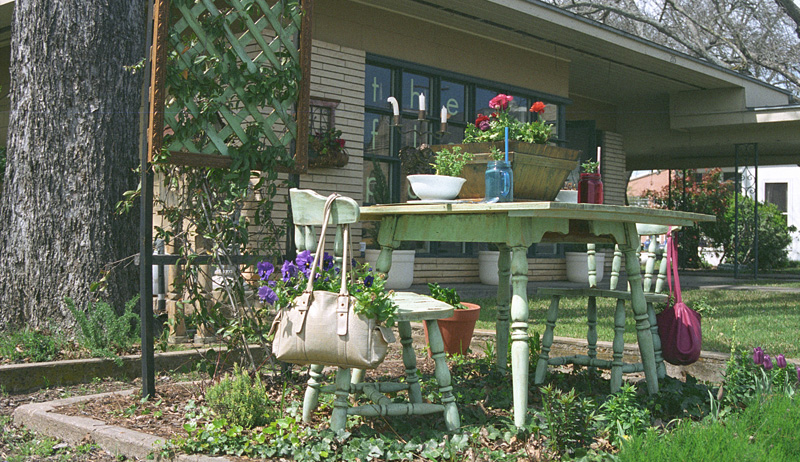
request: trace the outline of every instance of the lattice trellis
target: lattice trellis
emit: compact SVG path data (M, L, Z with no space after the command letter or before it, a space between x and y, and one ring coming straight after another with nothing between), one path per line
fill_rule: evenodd
M152 92L151 157L160 152L162 144L172 153L170 162L189 165L226 166L237 152L247 155L266 152L287 160L297 139L296 153L305 153L308 106L308 87L301 80L302 70L310 69L310 2L304 1L302 10L299 1L281 0L269 3L265 0L157 0ZM297 37L301 30L309 32L298 42Z

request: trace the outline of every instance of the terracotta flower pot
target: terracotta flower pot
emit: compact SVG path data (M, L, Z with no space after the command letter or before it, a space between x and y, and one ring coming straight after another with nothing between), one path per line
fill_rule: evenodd
M480 311L480 306L476 304L462 302L462 305L467 306L467 309L455 309L452 317L442 319L438 320L438 325L443 339L444 349L447 354L466 354L469 348L474 331L475 324L478 319ZM426 341L428 341L428 334L427 325L424 325L425 329Z

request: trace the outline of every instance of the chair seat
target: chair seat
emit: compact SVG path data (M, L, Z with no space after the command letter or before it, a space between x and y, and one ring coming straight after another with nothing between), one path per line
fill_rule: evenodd
M611 298L621 300L630 301L631 297L630 292L617 290L603 289L579 288L572 289L568 288L543 288L536 291L537 295L548 296L581 297L598 297ZM649 303L661 303L666 302L669 298L668 294L645 293L645 300Z
M394 292L392 296L393 301L398 305L396 320L399 322L414 322L443 319L453 316L454 309L451 305L428 296L409 292Z

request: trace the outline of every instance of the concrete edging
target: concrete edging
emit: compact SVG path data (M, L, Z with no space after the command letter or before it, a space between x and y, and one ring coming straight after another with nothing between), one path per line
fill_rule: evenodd
M38 434L42 434L62 440L72 444L91 442L115 455L141 459L146 459L152 455L158 460L165 460L158 454L164 443L163 438L140 432L110 425L96 419L58 414L54 410L59 407L114 395L126 396L132 394L135 390L106 393L62 399L44 403L34 403L20 406L14 411L13 416L15 424L26 427ZM199 455L176 455L172 460L183 462L230 462L228 458Z

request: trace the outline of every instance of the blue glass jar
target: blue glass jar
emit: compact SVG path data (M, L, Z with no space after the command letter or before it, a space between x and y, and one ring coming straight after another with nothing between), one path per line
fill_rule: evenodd
M485 174L485 198L487 202L513 202L513 174L510 162L504 161L488 161L487 168Z

